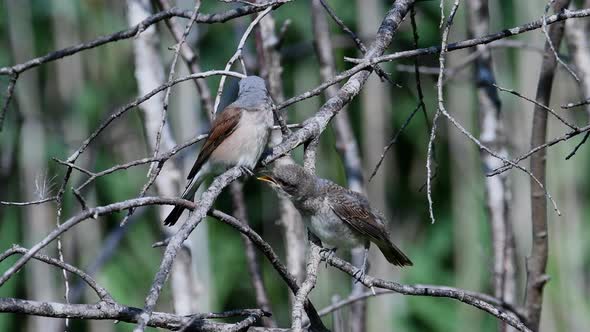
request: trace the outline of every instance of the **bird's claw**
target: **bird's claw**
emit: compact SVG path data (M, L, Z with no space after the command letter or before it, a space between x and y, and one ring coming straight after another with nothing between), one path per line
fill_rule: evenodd
M328 261L333 258L337 249L338 248L321 248L320 251L320 253L325 252L327 253L327 255L325 259L325 266L327 269L328 265Z
M366 275L366 271L362 270L364 269L359 269L353 274L353 278L355 278L356 279L355 284L362 281L362 280Z
M240 166L240 168L242 171L244 173L250 176L253 176L254 175L253 171L249 168L245 166Z

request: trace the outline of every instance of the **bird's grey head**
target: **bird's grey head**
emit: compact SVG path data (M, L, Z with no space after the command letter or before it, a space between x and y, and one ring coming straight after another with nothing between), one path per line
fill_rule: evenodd
M239 105L245 108L258 108L261 104L269 102L270 99L268 93L265 82L261 77L255 76L248 76L240 80L239 85L238 99L236 101Z
M309 173L302 167L296 164L278 164L274 166L269 174L258 178L258 179L269 183L275 190L293 200L302 200L314 196L316 180L314 175Z

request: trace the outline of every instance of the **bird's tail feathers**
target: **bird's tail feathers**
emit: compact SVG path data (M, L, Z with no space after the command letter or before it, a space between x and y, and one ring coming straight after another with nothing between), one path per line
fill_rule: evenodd
M207 169L206 167L203 167L193 178L187 185L184 190L181 197L187 200L193 200L196 192L206 177ZM181 216L186 207L176 206L169 214L164 221L164 225L171 226L175 224Z
M390 241L381 241L376 243L380 250L389 262L394 265L399 266L412 266L413 264L411 260L398 248Z

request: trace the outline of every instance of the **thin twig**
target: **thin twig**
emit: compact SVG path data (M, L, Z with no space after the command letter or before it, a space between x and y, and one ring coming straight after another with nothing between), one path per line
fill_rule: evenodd
M590 131L588 132L587 132L580 143L578 143L572 152L566 156L565 160L568 160L576 154L578 150L587 140L590 135Z
M225 223L234 228L249 238L252 242L264 255L293 293L296 294L299 290L299 286L296 279L282 262L271 246L265 241L253 230L246 224L235 218L218 210L212 210L209 214L220 221ZM305 311L312 322L316 325L321 324L321 319L314 307L309 300L306 300L304 304Z
M124 114L128 111L144 102L168 87L188 80L204 78L217 75L226 75L241 78L245 76L240 73L230 71L214 70L188 75L174 80L174 81L160 85L148 93L121 107L107 118L86 140L82 142L81 146L67 159L67 162L74 162L86 149L93 140L108 126L116 119Z
M196 136L184 143L178 145L166 152L161 154L157 157L148 157L136 160L131 161L123 164L115 165L105 170L95 173L91 173L89 178L76 189L81 190L94 181L98 178L106 175L110 174L119 170L127 169L131 167L150 163L155 162L159 162L166 161L179 152L184 149L191 146L196 143L206 138L209 134L203 134ZM60 161L57 162L70 166L74 167L76 165L71 163Z
M547 28L547 23L546 21L548 12L551 6L556 0L549 0L545 7L544 12L542 18L543 23L541 28L546 38L546 42L549 46L558 63L562 65L574 78L578 83L580 80L576 73L562 60L557 51L549 35Z
M0 67L0 75L10 75L19 74L30 69L77 53L86 50L101 46L105 44L135 37L148 27L162 20L168 19L175 16L179 17L190 18L193 12L175 8L169 9L149 16L140 23L128 29L120 31L100 37L91 41L78 44L60 50L54 51L22 63L7 67ZM271 1L259 6L245 6L229 10L224 12L211 14L199 14L196 19L197 23L220 23L239 17L262 11L270 7L275 9L284 4L286 0Z
M338 17L334 11L325 0L320 0L320 2L323 7L328 14L341 29L352 39L356 46L361 52L363 54L367 53L367 48L362 41L351 29L347 27L343 20ZM396 84L390 76L377 64L374 68L379 77L383 80L387 81L392 84Z
M452 7L450 15L446 23L442 36L441 51L439 55L439 74L437 84L438 105L438 109L435 114L428 144L428 148L426 161L427 177L426 181L428 205L429 209L429 215L432 223L435 222L433 207L432 192L431 181L432 175L431 158L435 137L436 139L437 120L441 113L445 110L443 98L443 81L445 66L445 54L447 50L447 45L450 28L459 5L459 0L455 0L453 7ZM443 1L441 1L441 27L442 27L444 19Z
M110 303L114 303L114 300L107 290L99 285L92 277L81 270L73 266L63 262L61 259L55 259L48 256L37 253L32 256L32 258L60 268L61 270L69 272L76 275L96 292L101 301L104 301ZM0 256L0 262L9 257L15 254L25 255L30 251L17 245L14 245Z
M561 122L568 127L576 131L580 129L578 127L574 125L569 123L569 122L559 115L552 109L547 106L542 104L537 101L527 97L514 90L508 89L501 87L496 84L491 84L495 87L501 91L507 92L519 97L534 104L550 113Z
M153 205L175 205L182 206L188 209L192 209L196 206L194 203L183 199L177 198L149 197L132 199L103 206L92 208L81 212L62 223L52 231L41 241L36 244L21 258L3 273L0 279L0 286L2 286L9 278L23 267L25 263L35 255L38 251L42 249L62 234L79 223L87 219L92 218L96 219L100 216L128 209L134 207Z
M588 105L590 104L590 99L587 99L582 101L574 103L569 103L561 106L562 109L568 109L581 106Z
M418 104L406 119L401 127L390 141L386 147L384 148L379 160L375 166L369 178L369 183L373 179L379 169L381 165L384 160L387 153L390 149L397 141L401 134L409 124L413 118L416 113L421 109L423 109L421 104ZM431 154L434 155L434 153Z
M57 196L51 196L53 197L49 197L34 201L20 202L0 201L0 205L13 206L23 206L36 205L54 201L57 200Z
M18 78L18 74L16 73L10 77L5 95L4 101L2 107L0 111L0 132L2 131L3 125L8 108L13 95L16 84Z
M241 56L243 48L248 37L258 22L267 14L272 10L272 7L269 7L257 15L257 17L253 20L244 33L238 44L236 51L227 63L224 70L229 71L234 62ZM218 112L218 109L226 78L226 76L222 75L219 85L214 104L214 112Z
M590 125L587 126L583 127L576 131L571 131L563 135L545 143L535 147L530 150L522 155L514 159L507 163L505 161L505 166L503 166L493 170L485 176L495 176L515 167L515 165L533 155L537 152L561 142L566 141L582 133L590 131Z
M476 293L460 289L443 286L419 285L407 285L381 279L366 275L360 278L360 282L369 288L374 287L380 289L388 289L403 295L420 296L441 297L454 299L484 311L493 316L500 319L520 331L532 332L522 321L520 317L522 315L519 310L513 311L510 309L499 300L489 295ZM358 274L359 269L347 262L337 257L326 252L321 252L322 260L353 277Z
M169 83L173 81L175 73L176 62L177 62L180 50L186 39L198 15L199 9L201 5L201 0L196 0L192 15L181 37L180 41L178 41L174 47L174 54L173 59L171 64L167 82ZM169 103L169 99L172 88L172 86L168 86L166 89L165 94L163 101L163 108L161 118L161 122L156 135L156 139L154 151L153 155L154 159L158 155L161 141L162 132L164 128L166 121L166 117L168 109ZM151 172L153 167L148 170L148 176ZM152 166L156 166L153 163Z

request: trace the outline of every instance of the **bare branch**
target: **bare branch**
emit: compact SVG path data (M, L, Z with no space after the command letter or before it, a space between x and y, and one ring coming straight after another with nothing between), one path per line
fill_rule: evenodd
M113 166L108 169L95 173L89 172L91 173L89 178L76 189L81 190L89 184L96 180L98 178L110 174L119 170L126 169L135 166L146 164L157 161L162 162L167 160L182 150L206 138L209 134L202 134L196 136L184 143L178 145L166 152L161 154L157 157L148 157L137 160L132 161L122 164ZM74 164L57 160L60 163L80 170L81 169Z
M86 149L93 140L113 121L124 114L131 109L139 105L165 89L169 86L175 85L188 80L197 79L218 75L225 75L243 78L244 75L236 72L213 70L205 72L193 74L176 79L172 82L166 83L154 89L148 93L121 107L107 118L81 145L67 160L69 162L74 162Z
M527 97L514 90L508 89L501 87L496 84L491 84L495 87L501 91L507 92L519 97L534 104L538 107L550 113L562 123L571 129L575 131L579 131L578 127L570 123L562 117L557 114L554 110L543 104L537 101Z
M442 297L454 299L479 309L486 312L516 328L520 331L532 332L519 318L517 313L507 309L502 305L501 301L488 295L471 292L451 287L441 286L406 285L365 275L359 280L367 287L372 287L391 290L402 295L421 296ZM322 252L322 257L328 264L337 268L353 277L358 274L359 269L347 262L335 256Z
M455 0L454 4L451 10L450 15L445 25L442 37L441 51L439 55L439 74L437 84L438 109L434 117L429 139L426 160L427 177L426 184L430 219L433 224L435 221L433 206L431 182L433 175L431 164L431 158L433 151L434 142L436 137L437 120L441 112L445 112L443 97L443 81L445 66L445 53L447 50L447 45L450 28L459 5L459 0ZM443 24L444 18L443 1L441 1L441 28Z
M40 242L35 245L22 257L8 269L6 270L0 278L0 286L2 286L12 275L20 270L28 260L30 260L36 253L69 229L81 222L89 218L96 218L100 216L128 209L134 207L152 205L180 205L192 210L195 206L195 203L178 198L144 197L145 198L133 199L93 208L83 211L64 222L51 232Z
M141 313L141 309L103 301L96 304L65 304L59 303L34 301L11 298L0 298L0 312L25 314L30 315L58 318L66 318L90 320L111 320L132 323L136 323ZM220 323L211 321L207 318L219 318L240 316L244 316L258 318L267 314L262 311L254 309L229 312L228 314L200 314L189 316L183 316L159 312L154 312L148 324L149 326L173 330L178 330L192 321L191 331L215 332L220 331L238 331L251 324L252 319L248 319L245 324L241 322L234 324ZM252 329L255 331L259 329Z
M547 29L547 24L546 20L547 16L549 10L556 0L549 0L545 7L543 16L542 17L542 30L545 35L546 39L546 43L552 51L554 56L559 64L563 66L574 78L578 83L580 80L574 71L563 61L559 55L557 50L551 38ZM567 6L562 8L563 10L567 9Z
M255 26L259 23L262 18L272 10L272 7L269 7L263 11L253 20L244 33L239 42L236 51L227 63L225 67L225 71L230 71L231 67L236 60L241 57L242 50L248 37L252 31ZM222 75L220 82L218 90L216 96L214 106L214 112L218 112L218 109L221 98L226 77Z
M177 16L180 17L190 18L193 13L176 8L171 9L157 13L148 17L140 23L128 29L100 37L94 40L52 52L40 57L32 59L26 62L8 67L4 67L0 68L0 75L10 75L19 74L25 71L43 64L90 49L109 43L134 37L143 31L148 27L162 20ZM270 6L275 9L284 4L285 0L270 1L260 6L245 6L214 14L199 14L195 21L198 23L214 23L225 22L234 18L244 16L264 10Z
M526 153L510 161L503 166L495 169L486 175L489 176L494 176L502 173L514 167L523 160L524 160L542 150L546 148L554 145L561 142L566 141L582 133L590 131L590 124L577 130L571 131L563 135L552 140L537 146L533 148Z
M197 88L200 98L202 106L206 114L210 117L214 113L210 90L206 82L199 80L195 80L194 82ZM183 43L180 48L181 54L188 68L190 69L191 73L200 73L202 70L198 61L198 55L187 43ZM177 43L182 39L182 32L178 24L172 19L167 19L165 22ZM168 0L159 0L155 3L163 10L169 10L171 7Z
M5 95L4 101L2 107L0 111L0 133L2 130L4 121L10 102L12 98L18 77L18 74L14 74L10 77L9 81Z
M547 202L541 191L535 185L535 181L531 180L531 190L532 244L531 253L527 260L526 268L527 274L525 304L528 326L535 331L539 330L543 300L543 288L549 277L545 274L548 255ZM548 52L560 46L564 31L565 24L562 22L551 27L549 31L545 49L547 53L543 60L537 90L536 99L540 104L549 105L553 82L558 62L557 54ZM537 104L534 111L531 139L531 148L546 143L548 113ZM545 184L546 170L546 150L542 149L538 154L534 154L531 158L531 173L535 175L541 187ZM557 12L561 11L569 6L570 0L556 0L554 8Z
M290 273L285 265L281 263L279 258L270 245L265 241L254 231L247 225L233 217L217 210L213 210L210 215L234 228L249 238L252 242L267 258L272 265L294 294L299 291L299 286L295 277ZM306 312L312 323L312 326L323 327L320 317L313 305L309 300L305 300L304 307Z
M493 255L493 268L492 283L495 296L502 301L513 303L516 296L516 264L514 234L510 218L509 204L511 193L507 176L493 178L485 177L485 194L487 218L490 225ZM491 45L480 45L471 53L476 56L475 82L477 91L479 111L480 140L494 147L500 156L508 156L508 150L506 146L501 104L497 90L493 89L496 81L491 52ZM469 16L469 32L476 37L482 36L489 32L489 18L488 0L471 0L466 3ZM480 154L483 169L493 169L503 162L481 149ZM501 331L506 331L506 323L499 325Z
M303 282L296 295L292 311L292 328L294 332L303 332L302 326L303 310L304 304L308 297L311 291L315 286L317 280L318 268L321 261L321 247L315 244L311 241L309 241L310 245L307 262L306 277L305 281Z
M352 39L356 46L361 52L363 54L367 53L367 48L361 39L349 28L345 24L336 14L332 8L328 4L325 0L320 0L321 4L325 10L329 15L344 32ZM380 66L377 65L373 67L381 79L387 81L392 84L395 84L391 77L386 73L383 70Z
M255 295L257 305L264 311L271 312L270 303L263 280L261 272L261 268L257 258L255 249L253 244L246 235L242 234L243 241L245 249L245 253L252 285ZM230 186L233 206L234 204L234 213L239 220L249 226L247 215L246 205L243 190L243 182L236 181ZM275 321L269 317L263 320L264 325L268 327L276 327L277 325Z
M53 197L49 197L42 199L34 201L22 202L18 202L0 201L0 205L13 206L22 206L37 205L57 200L57 196L51 196Z
M101 301L109 303L114 303L114 300L107 290L100 286L92 277L81 270L60 260L52 258L48 256L37 253L31 257L37 260L53 265L78 276L96 292ZM28 254L29 250L16 245L14 245L0 256L0 262L9 257L15 254L20 254L24 255Z
M573 151L569 154L568 155L565 159L568 160L575 155L578 150L582 145L586 143L587 140L590 135L590 132L586 132L586 133L581 141L576 146Z
M561 105L561 108L566 109L568 109L581 106L589 105L590 103L590 99L587 99L582 101L574 103L570 103L563 105Z

